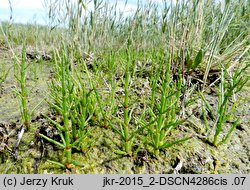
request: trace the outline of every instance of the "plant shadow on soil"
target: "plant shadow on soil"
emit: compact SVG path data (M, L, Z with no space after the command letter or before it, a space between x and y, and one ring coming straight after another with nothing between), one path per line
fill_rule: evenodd
M71 171L63 169L47 161L48 160L63 160L63 151L41 138L37 133L42 133L52 138L58 138L57 132L43 116L51 114L48 107L45 102L39 106L38 110L31 120L31 131L25 132L19 146L17 159L8 151L12 148L16 140L17 135L20 130L20 113L18 107L18 100L13 89L17 88L12 69L9 74L5 81L1 84L0 107L0 173L37 173L41 174L52 173L58 174L65 173L74 173L115 174L157 174L186 173L197 174L206 173L210 174L219 173L250 173L250 146L249 137L250 133L249 126L250 106L248 97L249 87L242 91L240 96L247 101L235 114L242 118L242 123L238 126L227 143L217 148L210 145L194 135L192 139L182 144L170 148L160 152L158 159L154 158L147 149L142 148L134 155L130 157L120 157L111 150L118 149L109 139L118 140L114 132L109 129L104 129L97 126L90 126L95 129L85 141L86 145L93 144L88 149L83 143L83 151L74 151L72 157L83 165L80 167L74 167ZM51 77L50 66L45 62L34 62L34 67L39 67L36 77L31 67L28 82L30 90L29 100L30 110L38 102L42 100L46 94L47 88L47 82ZM178 126L184 136L197 133L200 129L193 125L187 123L183 126ZM4 64L9 68L12 64L10 53L6 50L0 50L1 58L0 67ZM198 116L200 110L192 110L194 116L198 123L202 123ZM210 102L215 101L216 97L210 93L206 95ZM172 132L171 138L179 137L178 132ZM180 170L176 171L175 169L177 165L181 166ZM52 114L51 117L57 117ZM226 125L230 126L230 122Z

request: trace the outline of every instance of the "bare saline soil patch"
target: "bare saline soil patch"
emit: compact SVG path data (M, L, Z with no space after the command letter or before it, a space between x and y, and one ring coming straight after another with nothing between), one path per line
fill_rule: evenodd
M250 132L249 126L250 111L249 86L244 89L239 95L243 102L237 109L235 117L241 117L241 122L236 128L228 142L216 148L205 141L199 135L203 129L202 121L200 112L199 101L190 109L192 123L187 122L177 128L178 130L172 131L169 141L179 137L181 132L183 137L192 135L192 139L183 143L160 152L159 158L155 158L151 153L150 147L140 147L139 142L134 148L132 157L116 155L113 151L119 148L115 145L120 143L116 133L109 129L100 128L99 126L88 126L91 132L86 138L81 145L82 149L73 151L73 159L78 161L82 165L73 167L71 171L63 169L47 160L63 161L64 157L62 150L39 136L39 133L59 141L60 137L56 129L44 116L45 115L56 120L61 118L57 115L50 113L49 107L45 101L37 107L35 113L32 117L30 130L25 132L18 147L17 155L13 155L12 149L15 144L21 128L19 102L15 91L19 90L18 84L15 78L15 70L12 56L10 51L5 49L0 49L0 64L2 81L1 85L0 104L0 173L67 173L130 174L140 173L144 174L195 173L193 174L207 173L211 174L218 173L250 173L250 142L249 138ZM27 76L27 82L29 91L28 102L29 109L33 109L36 104L44 99L49 98L49 92L48 83L53 74L49 59L40 59L37 56L29 58L30 63ZM133 87L136 92L147 92L147 85L141 85L146 82L142 77L134 82L135 86ZM207 93L206 98L210 103L216 105L217 98L215 94ZM224 127L229 128L233 123L229 122ZM144 89L138 90L139 87Z

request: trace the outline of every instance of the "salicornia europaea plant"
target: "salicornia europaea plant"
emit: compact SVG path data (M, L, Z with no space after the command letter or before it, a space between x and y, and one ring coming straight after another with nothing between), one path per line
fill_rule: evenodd
M74 72L72 66L70 62L69 53L67 49L63 46L61 51L55 51L54 60L56 72L56 78L52 81L51 88L52 92L51 97L54 102L49 102L52 108L58 113L62 116L62 124L49 118L48 118L50 122L54 124L60 134L61 140L60 142L54 140L42 134L40 134L42 137L64 149L65 160L61 162L50 161L52 162L69 169L74 165L79 165L76 161L72 160L72 148L82 150L82 141L87 137L88 133L86 129L87 124L93 113L92 102L90 95L91 91L87 91L84 84L79 76L78 70Z
M149 108L150 122L148 123L144 121L140 123L145 127L146 126L149 136L148 144L152 146L154 151L154 155L157 156L159 155L159 151L180 143L186 141L192 137L187 137L179 139L172 141L168 141L167 138L171 131L184 121L178 115L181 109L180 102L180 98L182 86L182 80L180 76L177 81L173 82L171 75L170 64L163 60L164 55L160 55L161 57L157 59L160 63L159 69L155 71L155 76L159 76L151 79L152 88L151 99L151 107Z
M27 75L27 69L29 65L30 64L26 62L26 49L25 44L22 49L22 53L21 62L16 62L16 64L15 64L18 69L19 74L16 75L16 77L17 81L20 86L20 91L17 91L17 94L20 99L20 108L21 112L22 122L27 130L29 130L30 124L30 114L27 107L27 100L28 96L27 81L26 82Z
M236 118L229 130L226 132L225 131L227 121L233 117L233 114L235 109L238 102L235 100L231 106L229 106L229 101L232 99L233 95L240 91L249 80L249 77L243 77L242 75L250 65L250 63L243 68L239 69L238 68L230 79L226 79L225 75L229 77L227 70L221 69L220 82L219 86L218 101L217 107L215 111L213 111L212 107L201 92L200 91L200 95L209 113L211 118L213 121L212 131L210 130L208 134L212 133L213 131L213 139L211 142L214 146L218 146L225 143L229 138L236 127L239 123L240 122L240 118ZM203 113L203 117L205 117L205 121L207 121L207 117L205 113ZM205 122L206 126L206 129L210 129L207 123L208 122ZM225 133L225 134L221 139L222 132L225 132ZM210 136L208 136L208 141L210 138Z

